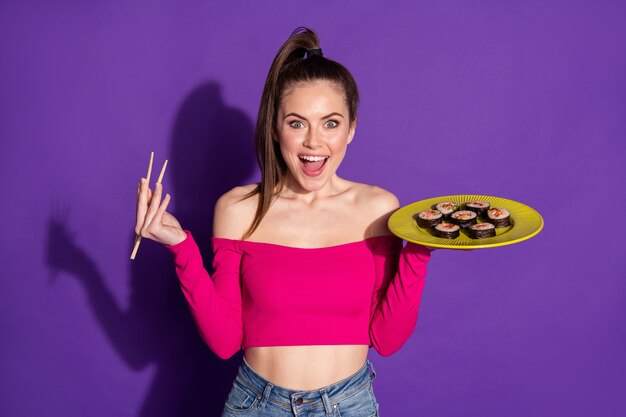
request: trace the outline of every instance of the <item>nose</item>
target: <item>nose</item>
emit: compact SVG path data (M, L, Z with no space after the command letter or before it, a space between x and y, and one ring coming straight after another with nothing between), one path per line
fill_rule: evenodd
M321 140L319 132L314 128L312 128L307 131L305 139L303 145L308 148L314 149L319 147L321 144Z

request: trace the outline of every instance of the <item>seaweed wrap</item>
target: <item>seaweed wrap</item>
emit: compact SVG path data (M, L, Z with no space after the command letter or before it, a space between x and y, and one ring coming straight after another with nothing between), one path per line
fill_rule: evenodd
M510 226L511 224L510 214L508 210L504 208L492 208L487 211L487 218L489 222L493 224L497 228L504 228Z
M445 201L437 204L436 207L437 210L440 211L445 219L449 219L451 214L459 209L459 207L457 203L450 201Z
M419 227L424 228L432 228L441 222L443 215L437 210L427 210L416 214L414 217Z
M459 237L460 233L460 227L455 224L446 222L442 222L435 227L436 236L441 238L452 239Z
M473 239L479 239L493 237L496 235L495 231L495 227L493 224L485 222L486 223L480 223L472 225L467 231L468 235Z
M487 211L490 207L490 203L482 201L473 201L465 203L465 209L468 210L475 212L478 216L482 217L486 217L487 215Z
M477 223L477 215L475 212L467 210L460 210L452 213L451 218L452 222L460 226L461 228L466 229L470 227L473 224Z

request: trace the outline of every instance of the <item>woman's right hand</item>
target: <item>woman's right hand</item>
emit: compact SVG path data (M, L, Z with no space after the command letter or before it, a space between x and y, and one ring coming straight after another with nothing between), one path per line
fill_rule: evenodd
M162 183L156 183L154 193L150 189L145 178L141 178L137 194L136 226L135 229L136 234L166 245L174 245L183 241L186 239L186 234L177 219L166 210L171 198L168 193L161 202L162 190Z

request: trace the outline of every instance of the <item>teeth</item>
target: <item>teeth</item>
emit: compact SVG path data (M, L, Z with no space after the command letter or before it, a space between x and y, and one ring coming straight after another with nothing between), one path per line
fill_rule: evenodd
M324 156L300 156L300 160L301 159L312 162L316 162L324 160L328 157Z

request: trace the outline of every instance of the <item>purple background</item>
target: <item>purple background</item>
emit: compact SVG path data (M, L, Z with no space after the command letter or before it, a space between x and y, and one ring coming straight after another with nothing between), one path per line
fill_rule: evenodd
M274 54L295 27L306 24L318 31L325 54L345 64L354 73L363 96L356 137L339 172L348 179L376 184L395 192L403 204L434 196L461 193L484 193L522 201L543 213L546 228L532 240L504 248L466 252L440 250L433 255L416 332L399 352L387 359L369 351L379 375L374 384L383 416L559 416L622 415L626 414L626 289L624 269L624 221L613 214L625 206L626 8L617 1L491 1L438 2L332 1L300 2L157 2L3 1L0 5L0 220L0 416L218 416L242 355L221 362L196 335L165 248L144 240L135 263L129 260L133 237L136 181L144 175L150 151L154 149L156 171L169 158L164 186L173 196L173 212L195 233L207 256L213 202L225 189L258 180L250 142L263 82Z

